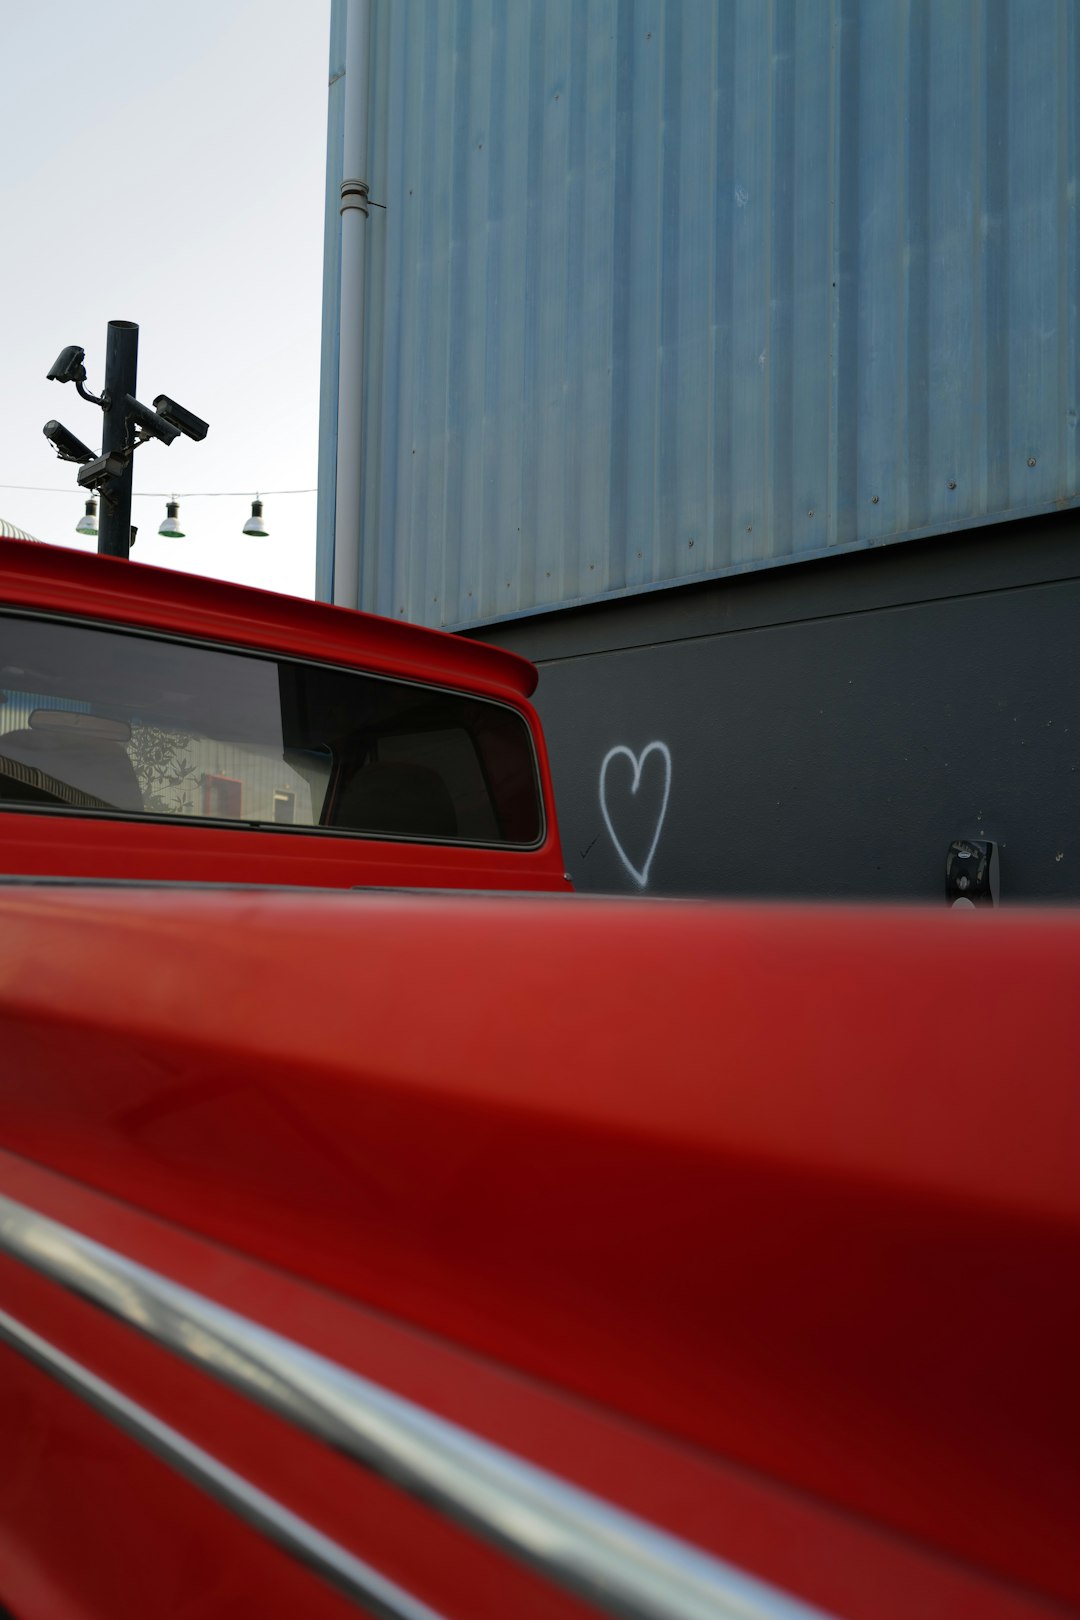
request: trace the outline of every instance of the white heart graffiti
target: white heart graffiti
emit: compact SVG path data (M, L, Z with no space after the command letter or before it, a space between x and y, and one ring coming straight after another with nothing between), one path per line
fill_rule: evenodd
M654 741L647 745L637 757L626 745L617 745L609 750L601 765L599 785L601 809L608 832L616 851L630 874L642 889L647 885L649 872L658 844L666 813L670 792L672 768L671 755L667 745L660 741ZM630 790L633 795L637 794L645 761L654 751L663 758L665 775L663 796L653 836L643 866L639 868L630 860L613 826L606 799L606 776L611 762L618 756L624 756L632 763L634 774Z

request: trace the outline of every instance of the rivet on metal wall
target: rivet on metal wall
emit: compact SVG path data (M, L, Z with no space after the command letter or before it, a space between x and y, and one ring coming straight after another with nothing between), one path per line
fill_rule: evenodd
M1034 468L1037 463L1036 457L1032 456L1028 458L1027 464L1029 468Z
M947 486L949 490L955 490L957 486L956 481L952 480L949 480Z
M879 496L875 494L872 496L871 501L872 504L879 504Z
M814 509L808 509L807 515L811 520L814 516Z
M748 533L752 532L752 524L748 524L746 532Z

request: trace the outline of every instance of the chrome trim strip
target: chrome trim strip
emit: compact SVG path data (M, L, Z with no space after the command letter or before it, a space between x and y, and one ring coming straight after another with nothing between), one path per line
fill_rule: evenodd
M0 1310L0 1339L82 1399L166 1463L239 1516L282 1549L380 1620L442 1620L442 1617L270 1497L4 1311Z
M0 1249L123 1321L607 1613L623 1620L822 1620L822 1614L761 1581L299 1345L0 1194Z

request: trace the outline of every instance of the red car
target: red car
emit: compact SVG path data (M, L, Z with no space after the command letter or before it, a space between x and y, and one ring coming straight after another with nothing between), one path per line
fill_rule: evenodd
M12 542L0 560L0 1107L0 1609L19 1620L378 1615L404 1620L561 1620L603 1614L643 1619L1026 1620L1080 1612L1076 1527L1080 1505L1080 1178L1077 1174L1080 924L1075 914L768 907L567 897L530 666L481 646L328 608Z
M216 881L345 887L380 884L566 890L542 734L528 698L536 683L535 669L510 653L411 626L179 574L17 542L0 542L0 850L7 873L179 881Z

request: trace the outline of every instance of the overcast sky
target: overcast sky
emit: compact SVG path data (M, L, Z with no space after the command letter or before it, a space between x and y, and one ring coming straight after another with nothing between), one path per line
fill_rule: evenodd
M60 494L0 487L0 516L46 541L94 550L73 531L84 501L71 464L58 462L41 429L54 416L95 449L100 446L101 412L44 375L65 344L85 346L89 389L102 391L107 322L120 317L140 324L139 398L167 393L211 423L204 443L147 444L136 451L133 520L139 531L133 559L312 596L314 587L315 495L264 495L269 539L249 539L240 533L255 491L308 488L316 483L329 0L141 0L51 0L47 6L0 0L4 65L0 118L0 486L42 485ZM170 490L179 496L187 539L166 541L156 534ZM194 498L195 491L241 491L236 497Z

